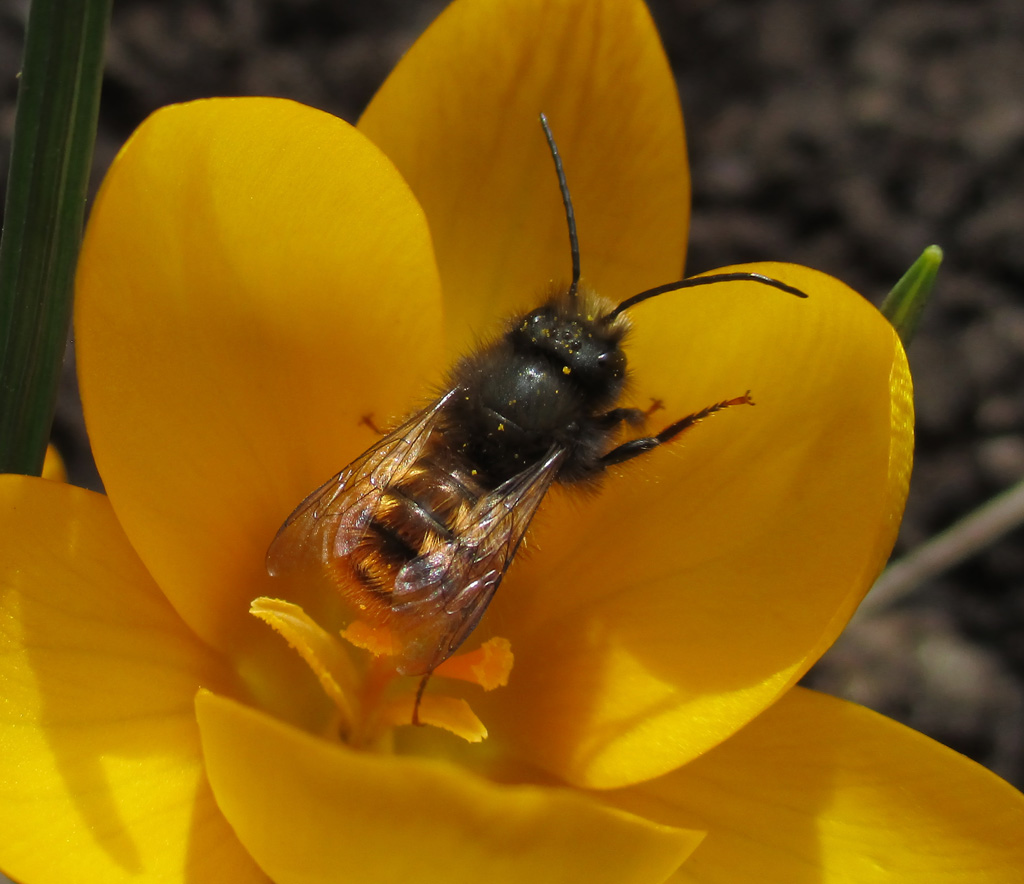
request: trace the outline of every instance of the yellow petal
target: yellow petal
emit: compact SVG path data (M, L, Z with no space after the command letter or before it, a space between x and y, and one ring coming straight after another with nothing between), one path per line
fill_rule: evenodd
M44 478L55 481L63 482L67 482L67 474L65 465L59 452L53 444L48 444L45 455L45 458L41 475Z
M861 707L797 687L745 729L702 758L665 777L608 797L622 806L672 825L708 828L708 837L672 881L716 884L755 880L761 884L887 884L961 884L1019 882L1024 864L1024 796L984 768L920 734Z
M533 761L578 784L608 788L657 776L708 750L756 715L802 674L836 636L884 563L894 539L906 491L912 443L908 374L904 354L890 325L860 296L822 273L789 265L753 265L748 268L789 281L811 295L805 300L753 283L732 283L665 295L634 308L635 332L627 347L635 377L633 400L641 406L657 396L666 406L649 420L655 431L679 417L750 389L757 406L732 408L701 422L677 441L611 471L598 495L580 500L555 497L541 513L535 553L516 563L483 624L512 640L517 666L507 689L474 705L496 740L512 739Z
M700 841L699 833L651 824L641 818L604 807L581 794L568 790L494 785L446 763L359 753L314 737L225 698L202 691L195 700L208 772L219 805L252 855L277 884L312 884L357 881L361 884L403 884L410 881L445 884L548 882L663 882Z
M0 480L0 825L0 868L18 880L83 882L178 881L256 882L264 880L217 809L204 776L192 699L199 685L228 690L231 680L222 663L182 624L128 545L104 497L69 486L22 477L2 476Z
M282 593L264 572L264 554L279 525L302 498L378 438L360 419L369 413L381 424L415 404L435 365L440 322L438 284L425 221L409 190L381 152L346 123L308 107L276 99L221 99L164 108L145 121L117 158L98 196L85 238L78 276L76 326L82 392L93 449L112 504L136 550L182 617L212 645L255 656L269 635L247 612L251 598Z
M554 169L537 116L546 112L561 152L577 216L584 279L604 295L617 299L681 275L690 198L683 130L674 80L648 12L640 0L455 0L407 53L373 100L358 124L398 166L426 211L434 239L444 287L449 353L459 354L514 309L537 304L551 282L568 284L571 266L566 223Z

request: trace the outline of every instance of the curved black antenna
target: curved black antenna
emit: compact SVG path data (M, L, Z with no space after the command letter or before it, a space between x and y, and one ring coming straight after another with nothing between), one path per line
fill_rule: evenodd
M575 300L580 277L580 256L574 212L561 158L545 114L541 112L539 117L554 163L564 206L569 233L572 263L572 279L568 294L571 300Z
M775 288L801 298L808 298L806 293L777 279L753 272L733 272L693 277L665 284L642 292L627 298L602 318L602 322L610 322L623 312L641 302L665 293L682 289L725 282L744 281L752 282Z

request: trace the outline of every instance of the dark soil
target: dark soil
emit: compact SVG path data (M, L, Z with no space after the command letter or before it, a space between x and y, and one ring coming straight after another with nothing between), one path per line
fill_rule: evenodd
M692 158L694 203L689 269L694 272L740 261L772 259L809 264L841 278L877 302L926 245L939 242L947 253L934 303L910 352L917 388L918 450L913 486L898 552L912 548L1024 476L1024 396L1019 385L1024 358L1024 252L1018 239L1024 216L1024 5L1016 0L650 0L679 81ZM201 0L116 0L96 157L96 182L132 128L159 105L210 95L261 94L292 97L353 120L401 53L444 5L438 0ZM808 678L811 684L865 703L919 728L1022 785L1024 774L1024 536L1019 529L912 596L897 608L854 626ZM0 154L7 155L25 8L24 0L0 0ZM70 371L53 433L78 484L99 487L88 455Z

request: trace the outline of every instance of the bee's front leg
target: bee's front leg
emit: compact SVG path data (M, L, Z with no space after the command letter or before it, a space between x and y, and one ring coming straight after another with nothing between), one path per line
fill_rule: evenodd
M604 467L620 463L634 458L672 440L700 421L717 412L732 406L741 404L754 405L749 390L742 396L716 403L697 412L690 414L668 426L656 435L630 440L612 449L600 458L599 463ZM637 409L614 409L609 415L618 411L629 412ZM641 410L640 415L647 416Z

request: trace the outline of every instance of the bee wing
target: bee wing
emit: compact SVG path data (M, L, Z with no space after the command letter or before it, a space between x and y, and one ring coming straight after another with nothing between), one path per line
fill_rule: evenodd
M397 574L392 597L392 609L400 622L409 623L400 669L407 674L419 674L430 671L450 656L475 628L509 567L539 505L557 474L566 454L565 449L555 449L539 463L516 475L479 500L465 519L466 527L450 542L430 553L413 559Z
M306 497L286 520L271 543L266 556L266 569L274 577L298 566L325 562L348 553L359 543L386 489L410 469L422 452L446 405L456 391L452 390L385 436L344 469Z

